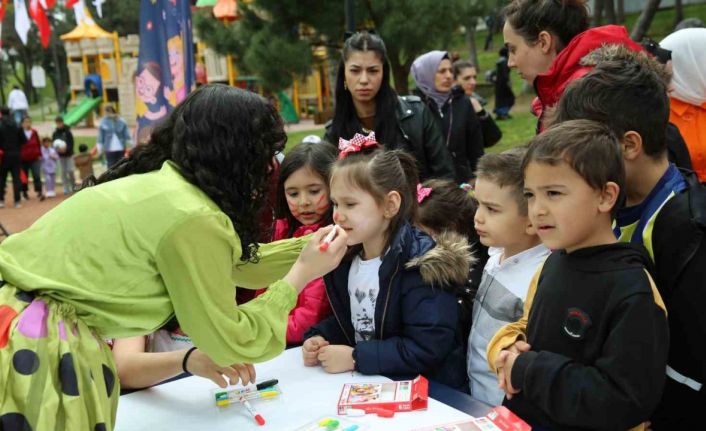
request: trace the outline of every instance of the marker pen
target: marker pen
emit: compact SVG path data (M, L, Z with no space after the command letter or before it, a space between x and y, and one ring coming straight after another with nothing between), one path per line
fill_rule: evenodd
M323 241L319 246L320 253L321 252L326 252L331 242L332 242L336 235L337 231L337 225L334 225L333 229L327 234Z
M258 424L258 425L262 426L266 423L262 415L260 414L255 410L244 396L240 396L240 401L245 407L248 411L253 417Z

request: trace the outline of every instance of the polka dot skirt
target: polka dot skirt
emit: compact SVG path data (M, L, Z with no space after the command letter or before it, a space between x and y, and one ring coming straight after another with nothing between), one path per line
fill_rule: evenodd
M4 283L0 288L0 431L40 431L60 429L73 430L113 430L119 390L112 354L106 344L84 323L76 316L72 307L41 296L37 297Z

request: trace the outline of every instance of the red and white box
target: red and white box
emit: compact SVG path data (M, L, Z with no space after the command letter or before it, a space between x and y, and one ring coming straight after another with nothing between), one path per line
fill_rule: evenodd
M472 418L454 422L416 429L412 431L531 431L531 427L521 419L504 406L500 406L492 409L486 416L479 418Z
M428 380L420 375L413 380L372 383L350 383L343 386L338 404L338 415L346 415L349 409L356 411L362 410L366 413L375 413L379 415L383 412L401 412L427 409L428 403Z

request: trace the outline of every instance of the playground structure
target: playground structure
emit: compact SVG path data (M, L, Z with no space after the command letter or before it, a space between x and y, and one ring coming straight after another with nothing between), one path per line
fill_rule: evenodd
M137 69L140 40L138 34L119 37L117 33L104 30L95 21L86 7L78 18L79 23L76 28L62 36L67 56L72 107L63 115L66 125L73 126L85 120L87 126L92 127L94 110L101 114L106 103L114 103L130 127L136 124L136 111L134 77ZM240 75L233 55L219 55L194 35L197 82L201 71L202 83L223 83L252 91L271 98L278 106L286 123L296 123L301 118L314 118L316 123L323 123L330 118L333 104L330 77L330 64L325 47L315 48L312 73L304 77L295 77L292 87L276 94L267 94L255 76Z
M88 126L93 126L93 112L97 109L101 114L105 103L117 104L122 115L130 126L135 124L135 93L133 77L137 67L137 57L139 46L139 38L136 34L120 38L116 32L109 33L96 24L88 9L84 7L83 12L78 18L78 24L76 28L60 37L64 42L67 58L71 96L71 101L78 104L67 111L64 117L65 124L72 126L85 119ZM82 99L78 94L83 94Z
M296 123L301 118L313 118L316 123L323 123L330 117L333 104L329 71L330 63L325 48L319 47L314 50L314 64L312 68L312 73L304 77L295 77L291 88L270 96L276 99L281 113L287 123ZM232 55L221 55L217 53L194 35L196 46L195 57L198 68L202 66L205 70L205 78L208 83L224 83L268 96L256 76L240 75Z

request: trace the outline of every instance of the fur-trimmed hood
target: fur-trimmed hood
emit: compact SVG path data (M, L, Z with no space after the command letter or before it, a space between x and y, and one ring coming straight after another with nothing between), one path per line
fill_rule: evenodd
M407 269L418 267L423 280L433 286L442 288L454 285L465 285L468 281L470 267L476 260L472 253L471 248L466 238L459 234L451 231L446 231L434 237L436 246L422 255L412 259L404 265Z

